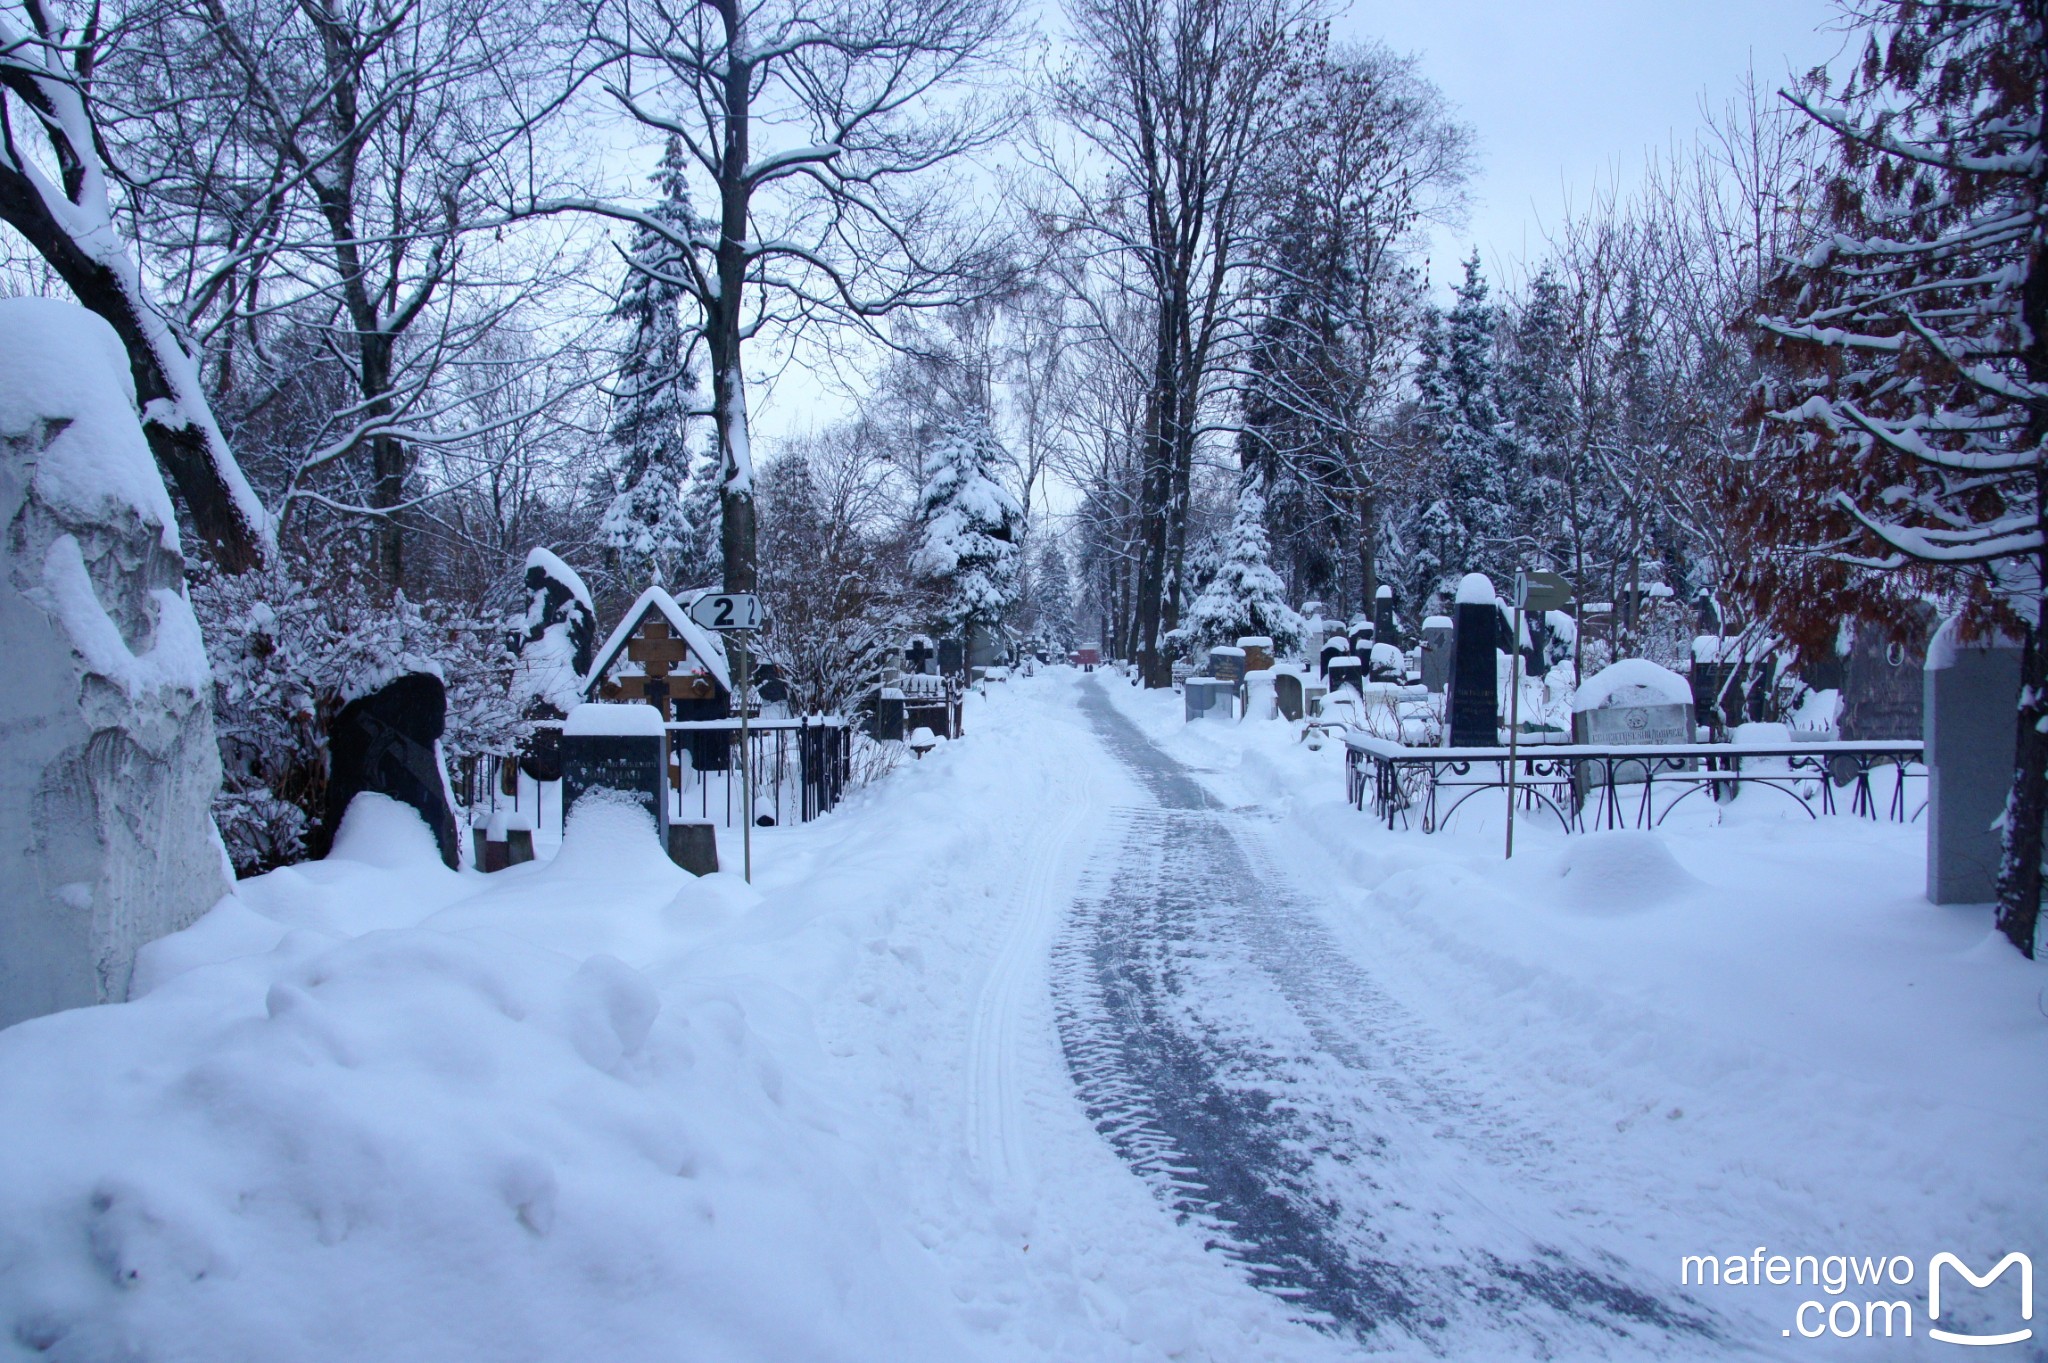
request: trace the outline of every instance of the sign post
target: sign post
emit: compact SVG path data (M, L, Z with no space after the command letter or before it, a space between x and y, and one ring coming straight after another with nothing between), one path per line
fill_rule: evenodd
M1522 653L1521 644L1525 611L1546 611L1562 609L1572 598L1572 585L1557 572L1539 571L1517 571L1514 587L1515 618L1511 670L1510 731L1508 768L1505 858L1512 859L1518 761L1520 673Z
M767 625L767 619L758 597L750 593L705 593L690 606L691 620L703 627L739 637L739 653L734 678L739 709L740 767L742 790L743 876L751 883L751 829L753 825L753 790L749 733L749 692L753 635Z

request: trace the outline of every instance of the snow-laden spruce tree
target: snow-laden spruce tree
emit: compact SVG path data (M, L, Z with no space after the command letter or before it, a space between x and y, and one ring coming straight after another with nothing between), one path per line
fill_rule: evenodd
M1440 460L1436 496L1425 508L1423 523L1438 540L1431 548L1449 582L1472 571L1499 578L1514 567L1509 539L1510 488L1513 442L1498 409L1494 371L1495 332L1498 320L1476 251L1467 259L1454 306L1431 324L1423 340L1417 375L1422 424ZM1423 596L1444 584L1431 583Z
M627 267L613 315L631 328L613 396L611 425L613 498L601 526L609 555L625 584L675 586L697 565L690 563L697 536L687 517L683 490L689 476L688 420L695 394L688 362L691 337L682 320L681 248L652 227L637 226L627 256ZM660 197L648 216L685 234L693 219L680 141L671 137L661 164L652 177Z
M1191 648L1233 645L1240 636L1266 636L1272 638L1277 652L1291 653L1300 647L1305 626L1301 616L1286 604L1283 583L1270 565L1265 499L1254 484L1247 484L1240 494L1219 569L1190 608L1177 634Z
M1759 447L1744 472L1738 589L1793 638L1822 639L1847 614L1907 619L1907 603L1931 589L1962 610L1966 630L2008 629L2024 639L2013 783L2004 816L1998 926L2024 953L2034 954L2048 801L2048 646L2043 609L2048 577L2048 97L2048 0L1973 0L1969 3L1862 0L1865 57L1833 101L1794 91L1792 101L1837 139L1837 161L1820 186L1829 221L1818 242L1772 284L1762 355L1772 371L1755 404Z
M995 434L987 414L977 410L944 423L926 450L919 507L920 535L912 571L934 584L941 596L935 620L948 634L975 625L997 627L1016 601L1019 551L1016 539L1024 519L1022 506L1001 480L1001 471L1010 461Z
M1075 647L1076 631L1071 579L1065 556L1056 540L1048 536L1038 554L1033 586L1036 625L1033 643L1037 647L1062 658Z

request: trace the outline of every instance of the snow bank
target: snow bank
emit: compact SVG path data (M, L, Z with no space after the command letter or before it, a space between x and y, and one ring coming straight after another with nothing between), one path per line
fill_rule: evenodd
M1573 702L1575 713L1596 709L1615 703L1691 704L1692 699L1690 683L1670 670L1646 659L1637 658L1618 661L1587 678L1577 689Z
M877 1222L839 1130L845 1113L819 1093L821 1058L781 1025L790 1005L764 982L689 967L707 932L732 919L733 877L652 876L620 810L579 805L560 859L487 877L446 871L416 815L371 796L352 805L333 858L242 883L240 894L148 954L150 991L130 1005L61 1013L0 1034L0 1340L64 1358L638 1360L948 1360L968 1356L944 1301L922 1284L915 1242Z
M1615 830L1589 833L1567 842L1556 863L1557 893L1563 904L1589 913L1610 914L1644 910L1698 888L1700 883L1680 866L1659 834L1647 831Z

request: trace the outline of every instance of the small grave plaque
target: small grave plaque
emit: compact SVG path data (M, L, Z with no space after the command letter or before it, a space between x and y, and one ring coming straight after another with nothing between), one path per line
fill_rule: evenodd
M1246 667L1246 650L1233 646L1219 646L1209 649L1209 676L1233 684L1242 680Z

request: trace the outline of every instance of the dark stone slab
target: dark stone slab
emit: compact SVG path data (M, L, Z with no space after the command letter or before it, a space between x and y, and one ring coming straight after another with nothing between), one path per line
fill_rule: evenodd
M675 864L697 876L717 873L719 869L715 827L708 821L673 822L668 829L668 854Z
M1455 608L1446 704L1448 745L1455 747L1491 747L1498 743L1498 686L1497 655L1500 638L1500 613L1494 602L1458 604Z
M601 788L629 796L647 810L666 846L668 780L664 739L640 735L564 735L563 811L565 824L579 798Z
M443 682L427 673L404 674L378 691L349 703L337 716L330 731L330 769L326 806L325 837L330 843L350 802L360 793L375 792L416 808L434 833L442 859L451 869L459 866L458 831L435 745L445 728L446 698Z

